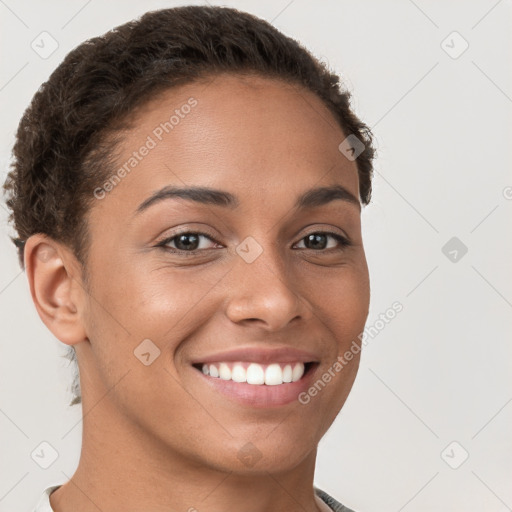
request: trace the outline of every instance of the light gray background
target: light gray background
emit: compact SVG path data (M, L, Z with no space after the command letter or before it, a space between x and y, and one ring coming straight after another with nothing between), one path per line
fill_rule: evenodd
M360 371L348 402L319 447L316 484L357 511L512 511L512 438L509 433L512 420L512 320L511 152L512 82L511 1L497 1L333 1L280 0L276 1L234 1L223 3L261 16L304 44L340 73L353 93L357 111L374 130L378 146L373 201L363 212L363 228L372 288L369 326L397 300L405 308L365 346ZM20 271L13 246L7 237L6 208L2 203L0 249L1 387L0 426L2 447L0 475L0 511L30 510L48 484L64 482L72 475L78 461L81 439L80 406L68 407L71 374L65 363L63 347L42 324L31 301L25 274ZM170 1L30 1L0 0L0 100L1 104L0 169L3 184L18 121L38 87L73 47L149 10L184 4ZM40 468L29 455L44 440L56 448L60 457L47 471ZM60 47L44 60L30 46L42 31L49 31ZM454 263L441 250L454 235L468 248L468 252ZM461 50L463 42L456 34L441 43L455 30L470 44L458 58L450 57ZM449 467L461 462L465 450L470 456L457 470Z

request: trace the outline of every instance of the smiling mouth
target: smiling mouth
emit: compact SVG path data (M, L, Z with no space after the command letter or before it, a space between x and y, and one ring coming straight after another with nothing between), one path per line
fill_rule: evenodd
M313 361L304 363L295 361L284 363L261 364L253 362L242 361L234 362L229 361L223 362L219 361L214 363L199 363L193 364L193 367L200 371L206 376L216 379L238 383L242 383L257 386L273 386L293 383L303 379L305 375L309 374L319 363Z

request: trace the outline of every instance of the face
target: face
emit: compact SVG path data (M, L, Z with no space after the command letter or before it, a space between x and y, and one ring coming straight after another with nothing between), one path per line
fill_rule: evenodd
M91 283L82 320L88 340L77 347L81 372L96 376L83 387L84 396L102 396L115 385L108 398L115 414L144 433L140 441L151 440L170 452L207 466L242 472L293 468L311 453L342 407L354 381L359 361L358 335L363 331L369 308L369 280L361 233L357 167L337 149L345 136L328 110L314 94L268 78L220 75L212 83L197 83L168 91L138 112L133 129L125 134L117 156L118 169L125 168L99 190L88 217L91 243L87 265ZM344 354L351 349L353 357L348 361Z

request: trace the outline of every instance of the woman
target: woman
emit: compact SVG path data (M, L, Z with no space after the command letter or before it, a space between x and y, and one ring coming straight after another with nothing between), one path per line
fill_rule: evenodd
M50 331L76 355L80 378L74 403L83 403L83 441L79 466L70 481L45 490L37 511L217 511L350 510L313 485L317 446L343 406L353 384L359 363L360 341L369 309L370 285L361 234L360 209L370 201L373 151L369 129L351 112L348 93L340 89L338 79L301 46L261 19L230 8L189 6L152 12L73 49L35 96L19 125L12 169L5 184L17 238L21 266L25 267L35 308Z

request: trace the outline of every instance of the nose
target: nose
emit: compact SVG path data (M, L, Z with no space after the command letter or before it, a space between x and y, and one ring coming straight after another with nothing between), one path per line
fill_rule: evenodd
M238 256L230 278L229 299L226 310L227 317L236 324L252 324L259 325L269 331L279 331L291 323L309 319L312 314L312 309L308 302L300 294L300 288L296 286L298 275L292 275L291 270L283 259L278 250L267 246L256 260L250 263Z

